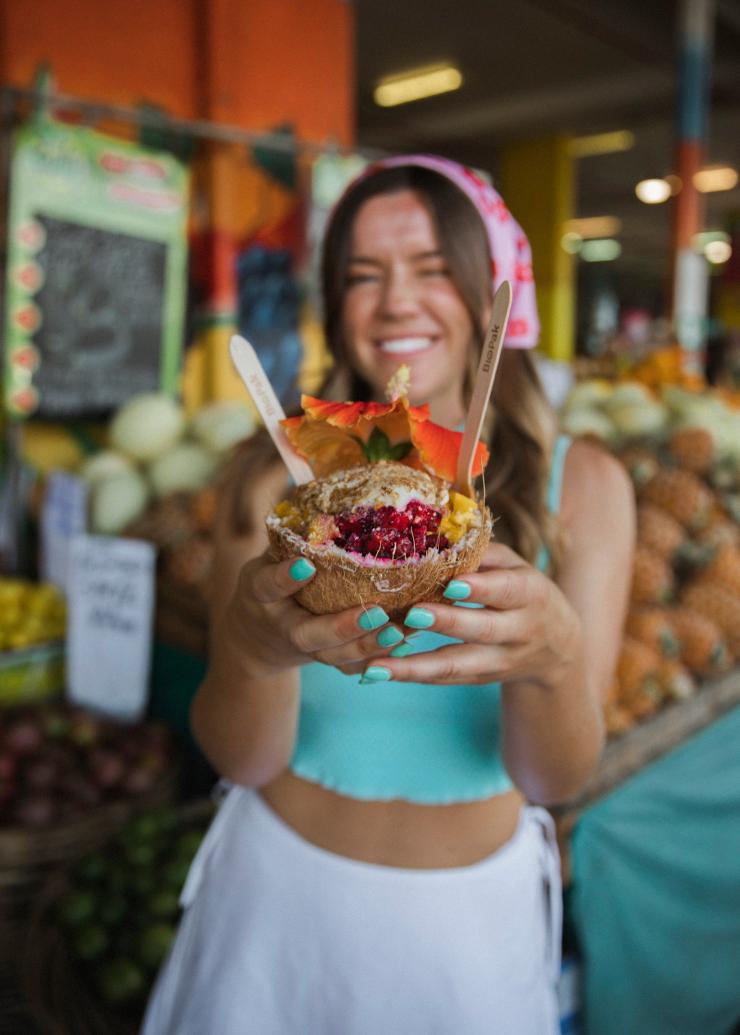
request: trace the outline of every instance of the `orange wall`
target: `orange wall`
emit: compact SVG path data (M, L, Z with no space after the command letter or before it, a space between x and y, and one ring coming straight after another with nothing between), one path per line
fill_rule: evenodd
M320 142L331 139L350 146L354 139L354 88L353 6L344 0L72 0L0 0L0 81L28 87L39 62L50 62L60 92L127 106L145 100L160 105L175 116L207 118L259 131L290 121L301 138Z

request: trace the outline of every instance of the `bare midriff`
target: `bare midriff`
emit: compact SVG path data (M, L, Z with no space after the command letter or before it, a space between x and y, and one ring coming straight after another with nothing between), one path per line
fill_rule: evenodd
M481 800L441 805L422 805L396 799L389 801L365 801L344 796L286 771L259 792L280 818L305 840L325 850L356 860L382 865L414 869L434 869L466 866L481 861L503 846L514 835L524 798L515 790Z

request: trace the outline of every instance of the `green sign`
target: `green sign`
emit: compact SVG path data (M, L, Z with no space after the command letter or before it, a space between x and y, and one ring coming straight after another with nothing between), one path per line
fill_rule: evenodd
M17 133L11 168L6 305L4 398L7 412L14 417L39 416L49 419L102 416L139 391L176 390L183 334L186 283L188 175L184 166L170 155L149 150L87 129L37 118Z

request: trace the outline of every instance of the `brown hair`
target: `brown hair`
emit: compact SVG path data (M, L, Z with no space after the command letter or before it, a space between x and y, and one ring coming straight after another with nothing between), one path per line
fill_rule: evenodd
M402 166L379 171L361 180L339 201L326 231L322 260L322 291L326 339L335 363L317 394L322 397L369 401L372 389L350 366L342 330L342 314L353 221L362 204L375 195L407 189L415 190L430 212L451 276L470 315L474 331L465 395L468 399L483 340L483 314L491 299L490 252L482 218L467 196L441 174L420 166ZM495 536L533 563L542 544L556 557L558 544L557 522L546 510L546 489L555 430L555 416L544 395L532 358L526 351L505 349L484 431L492 456L485 488L486 500L496 519ZM269 463L268 439L264 433L249 441L236 455L230 480L236 485L254 484L255 475ZM251 522L243 492L233 495L235 531L245 531Z

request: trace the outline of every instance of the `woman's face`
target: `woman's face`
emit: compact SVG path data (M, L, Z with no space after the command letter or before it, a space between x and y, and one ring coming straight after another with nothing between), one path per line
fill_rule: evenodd
M430 402L433 419L449 426L463 419L462 389L471 344L472 326L469 314L447 268L430 214L414 190L404 190L372 197L360 207L353 228L343 307L343 332L351 364L372 387L377 398L383 399L386 383L401 364L407 364L411 372L411 404Z

